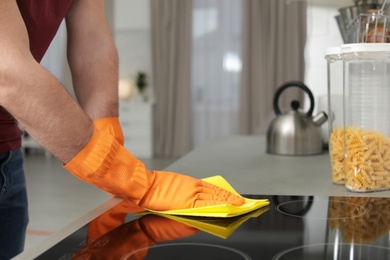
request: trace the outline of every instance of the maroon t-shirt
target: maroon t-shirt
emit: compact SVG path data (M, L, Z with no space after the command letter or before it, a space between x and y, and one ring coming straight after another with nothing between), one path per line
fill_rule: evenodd
M73 0L17 0L20 12L24 20L28 32L31 52L35 59L39 62L41 61L55 35ZM0 152L18 149L21 147L21 132L15 119L4 108L0 106Z

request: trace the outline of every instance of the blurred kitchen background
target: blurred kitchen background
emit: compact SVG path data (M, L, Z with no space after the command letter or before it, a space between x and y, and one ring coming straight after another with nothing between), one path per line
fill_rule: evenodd
M155 158L176 159L210 139L235 134L264 134L274 114L272 107L272 99L276 88L288 80L299 80L305 82L316 98L316 110L324 110L327 88L324 52L326 48L342 44L343 40L335 18L343 7L355 5L354 0L279 0L275 1L237 0L189 0L185 1L115 0L106 2L107 15L118 49L120 64L120 88L121 106L120 115L126 138L126 146L140 158ZM71 80L65 57L66 32L63 24L42 63L47 69L51 71L71 90ZM287 105L293 97L304 98L300 92L294 92L283 97ZM141 96L137 83L146 83L146 87ZM26 147L35 145L25 138Z
M274 115L272 102L275 90L286 81L295 80L303 81L314 94L316 103L315 112L326 110L327 79L324 52L326 48L343 44L343 39L335 17L340 14L339 9L355 5L358 1L346 0L147 0L105 0L108 20L118 49L120 64L120 119L124 131L126 147L146 164L148 168L162 169L175 160L211 139L240 134L251 135L263 135ZM26 247L35 245L41 240L110 198L107 194L77 180L63 170L60 163L42 150L26 133L23 143L26 154L26 172L30 202L30 221ZM41 64L49 70L72 92L72 84L66 60L66 28L62 25ZM304 101L306 97L293 89L283 96L284 108L294 98Z

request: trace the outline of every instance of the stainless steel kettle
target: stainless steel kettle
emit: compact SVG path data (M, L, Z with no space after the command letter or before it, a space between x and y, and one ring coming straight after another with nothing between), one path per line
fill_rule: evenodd
M319 154L323 152L323 142L321 128L322 124L327 121L327 113L321 112L313 118L312 114L315 106L313 94L307 86L301 82L297 81L292 81L284 84L276 91L273 102L274 109L276 116L271 123L268 129L267 136L267 145L266 152L271 154L288 155L306 155ZM300 103L294 99L291 103L292 110L284 113L281 112L278 105L279 98L283 91L291 87L298 87L308 94L310 101L310 106L309 111L305 113L298 111Z

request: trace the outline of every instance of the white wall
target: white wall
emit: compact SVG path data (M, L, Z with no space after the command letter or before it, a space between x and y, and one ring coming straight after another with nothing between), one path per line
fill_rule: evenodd
M335 16L339 14L338 8L350 6L354 4L352 0L308 0L307 23L307 40L305 54L305 83L313 93L316 102L315 111L317 111L318 106L322 106L318 103L318 98L327 94L327 63L324 56L326 48L343 45L343 43L341 35L336 21ZM309 108L308 99L304 107Z
M122 30L130 30L135 29L133 30L150 29L150 4L149 0L114 0L114 12L115 14L114 19L114 23L115 29L119 31Z
M120 79L133 81L137 72L142 71L147 74L149 86L147 90L151 97L153 94L152 88L153 82L151 77L152 75L152 71L150 29L150 0L113 0L114 7L113 32L116 45L118 50L119 60L119 75Z

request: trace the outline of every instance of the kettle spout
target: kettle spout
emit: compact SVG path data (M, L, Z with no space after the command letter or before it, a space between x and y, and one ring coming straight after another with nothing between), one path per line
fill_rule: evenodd
M313 116L313 121L315 125L320 126L327 121L328 117L326 113L324 112L320 112L319 114L314 117Z

